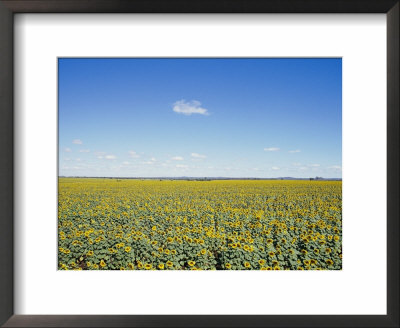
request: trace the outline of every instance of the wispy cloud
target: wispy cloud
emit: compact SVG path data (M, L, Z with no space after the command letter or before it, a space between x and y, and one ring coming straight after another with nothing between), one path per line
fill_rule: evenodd
M338 165L335 165L327 167L329 169L338 170L342 170L342 167Z
M209 115L209 114L208 110L202 107L200 102L196 100L189 101L187 102L184 100L178 100L180 101L176 101L173 105L173 111L180 114L187 115L197 114L204 115Z
M135 151L131 150L128 152L130 157L133 158L137 158L141 156L139 155L135 152Z
M107 155L103 158L110 160L112 160L116 159L116 156L115 155Z
M82 169L82 167L76 166L63 166L62 169L67 170L78 170Z
M290 150L289 153L298 153L302 151L299 150Z
M71 142L74 144L77 144L80 145L84 143L79 139L75 139Z
M320 164L310 164L307 166L312 167L320 167Z
M269 151L267 152L275 151L279 151L280 149L281 148L274 147L270 147L268 148L264 148L264 151Z
M127 161L123 161L122 164L123 165L128 165L131 163Z
M185 159L183 157L179 156L174 156L176 157L172 157L171 159L177 161L182 161Z
M188 165L178 164L177 163L176 168L188 168Z
M206 156L201 154L195 153L191 153L191 157L195 158L200 159L206 158Z
M73 151L69 148L65 148L65 152L70 152Z
M280 170L280 168L276 166L271 167L272 170Z
M81 153L88 153L91 151L88 149L82 149L78 151Z

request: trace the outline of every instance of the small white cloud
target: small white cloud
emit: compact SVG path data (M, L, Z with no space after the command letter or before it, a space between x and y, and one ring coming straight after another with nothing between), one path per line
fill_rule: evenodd
M206 156L201 154L195 153L191 153L191 155L194 159L195 158L199 159L206 158Z
M79 139L75 139L71 142L74 144L77 144L80 145L84 143Z
M177 161L182 161L185 159L183 157L179 156L174 156L176 157L172 157L171 159Z
M276 166L271 167L272 170L279 170L280 168Z
M175 166L178 168L188 168L188 165L178 164Z
M151 165L155 164L154 163L153 161L145 161L143 162L142 163L142 164Z
M294 166L299 166L302 164L298 162L295 162L291 164Z
M131 163L127 161L123 161L122 164L124 165L128 165Z
M328 167L328 169L338 170L342 170L342 167L338 165L336 165Z
M156 160L156 158L152 157L150 160L150 161L155 162Z
M116 159L116 156L114 155L107 155L106 154L105 159L112 160Z
M290 150L289 153L298 153L302 151L299 150Z
M187 115L198 114L205 115L209 115L208 110L204 108L201 107L201 103L199 101L195 100L194 100L187 102L184 100L179 100L181 101L176 101L173 105L173 111L180 114Z
M65 148L65 152L70 152L73 151L69 148Z
M80 150L79 151L79 152L84 153L88 153L91 151L88 149L82 149Z
M62 169L65 170L77 170L81 169L80 167L76 166L63 166Z
M318 167L321 165L319 164L311 164L308 166L313 167Z
M137 158L141 156L139 155L134 151L132 150L128 152L131 158Z
M264 151L279 151L280 149L281 148L274 147L270 147L268 148L264 148Z
M100 155L96 157L99 159L103 159L103 157L104 156Z

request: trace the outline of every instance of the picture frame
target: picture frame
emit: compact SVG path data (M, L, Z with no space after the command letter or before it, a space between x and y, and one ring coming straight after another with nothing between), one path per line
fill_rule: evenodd
M83 1L53 0L26 1L12 0L1 0L0 6L0 146L3 152L0 158L0 204L2 211L0 218L0 257L2 261L0 272L0 323L5 327L143 327L155 326L198 327L202 326L213 327L226 326L231 327L298 327L302 326L315 327L399 327L399 219L399 115L399 17L400 5L398 0L312 0L308 1L296 0L269 1L243 0L220 1L150 0L134 0L130 1L102 0ZM273 315L230 316L222 315L207 316L169 315L150 316L144 315L120 315L116 316L100 315L14 315L14 235L13 223L14 217L14 163L13 56L13 16L18 13L213 13L385 13L387 17L387 315L293 315L289 316Z

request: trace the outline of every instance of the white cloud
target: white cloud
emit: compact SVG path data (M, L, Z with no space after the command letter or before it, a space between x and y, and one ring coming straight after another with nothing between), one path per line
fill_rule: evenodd
M334 165L327 168L329 169L338 170L342 170L342 167L338 165Z
M198 158L198 159L202 158L206 158L206 156L201 154L195 153L191 153L191 156L194 158Z
M79 139L75 139L71 142L74 144L77 144L80 145L84 143Z
M123 161L122 164L124 165L128 165L131 163L127 161Z
M88 149L82 149L80 150L79 151L79 152L84 153L88 153L91 151Z
M295 162L291 164L294 166L299 166L302 164L298 162Z
M290 150L289 153L298 153L302 151L299 150Z
M77 170L81 169L80 167L76 166L63 166L62 169L65 170Z
M264 148L264 151L279 151L280 149L281 148L274 147L270 147L268 148Z
M318 167L321 165L319 164L311 164L308 166L313 167Z
M73 151L69 148L65 148L65 152L70 152Z
M184 100L179 100L181 101L176 101L173 105L173 111L180 114L187 115L198 114L205 115L209 115L208 110L204 108L201 107L201 103L199 101L195 100L194 100L187 102Z
M271 167L272 170L279 170L280 168L276 166Z
M155 162L156 160L156 158L152 157L150 160L150 161Z
M171 159L177 161L182 161L185 159L183 157L179 156L174 156L176 157L172 157Z
M142 164L151 165L155 164L154 163L153 161L145 161L143 162L142 163Z
M116 159L116 156L114 155L107 155L106 154L105 159L112 160Z
M188 168L188 165L178 164L175 166L178 168Z
M134 151L132 150L128 152L131 158L137 158L141 156L139 155Z

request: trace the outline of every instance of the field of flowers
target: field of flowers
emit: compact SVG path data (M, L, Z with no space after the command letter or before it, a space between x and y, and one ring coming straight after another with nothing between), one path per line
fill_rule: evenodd
M246 270L340 270L342 266L342 181L220 180L206 181L98 179L59 178L58 244L58 267L62 270Z

